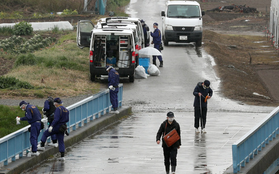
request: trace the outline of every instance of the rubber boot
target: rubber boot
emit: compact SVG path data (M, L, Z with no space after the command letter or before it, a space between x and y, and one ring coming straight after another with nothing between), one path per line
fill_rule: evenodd
M156 64L156 60L153 60L153 63L156 67L157 65Z
M169 174L170 168L170 166L165 166L166 174Z
M175 174L176 166L171 166L171 168L172 174Z
M163 67L163 61L160 61L160 63L159 67Z

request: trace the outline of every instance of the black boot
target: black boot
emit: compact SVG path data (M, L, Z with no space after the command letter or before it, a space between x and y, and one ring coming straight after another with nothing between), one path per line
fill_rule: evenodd
M163 67L163 61L160 61L160 63L159 67Z
M176 169L176 166L171 166L171 170L173 174L174 173Z
M156 67L156 60L153 60L153 63Z
M165 166L166 174L169 174L170 168L170 166Z

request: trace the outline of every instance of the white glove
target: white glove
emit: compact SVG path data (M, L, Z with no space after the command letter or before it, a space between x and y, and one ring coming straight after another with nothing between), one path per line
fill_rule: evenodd
M111 85L110 84L109 89L114 91L116 89Z
M45 112L43 107L42 109L42 112L45 113L46 111Z
M48 129L48 132L51 133L53 129L53 127L51 125Z
M16 123L17 125L20 124L20 117L17 116L16 119Z

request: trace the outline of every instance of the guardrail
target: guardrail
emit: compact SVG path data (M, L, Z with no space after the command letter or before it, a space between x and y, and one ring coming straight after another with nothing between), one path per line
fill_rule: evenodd
M277 107L261 122L259 123L252 129L247 133L240 139L232 145L233 165L233 173L236 173L240 171L243 166L244 168L247 162L248 164L250 160L254 158L254 156L258 154L261 150L273 140L274 140L279 133L278 122L279 124L279 107Z
M92 121L98 118L107 113L111 110L111 106L109 94L109 89L106 90L76 103L70 106L66 107L69 111L69 121L67 124L68 128L68 132L74 131L88 122ZM23 128L0 139L0 166L7 165L10 161L14 161L22 157L29 152L31 146L29 138L30 136L30 132L28 132L29 125ZM119 107L123 106L122 105L123 88L123 84L119 84L119 88L118 97ZM38 143L40 141L43 133L47 128L46 124L48 120L42 119L45 124L45 128L41 131L38 139ZM50 137L47 141L50 142Z

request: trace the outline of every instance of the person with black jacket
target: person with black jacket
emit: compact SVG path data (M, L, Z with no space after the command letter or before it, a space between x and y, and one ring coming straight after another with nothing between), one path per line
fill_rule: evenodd
M206 133L205 129L207 112L207 100L211 98L213 94L213 92L211 88L210 87L210 81L206 80L203 82L199 82L195 88L193 92L194 97L195 95L194 104L194 116L195 118L194 125L196 133L199 133L199 126L201 127L201 131L202 133ZM201 125L199 125L199 122L201 122Z
M56 108L54 105L53 98L50 96L48 96L47 100L45 100L44 104L44 108L42 110L44 114L48 119L48 125L50 126L51 124L54 119L54 112ZM48 145L56 147L58 147L56 134L55 134L51 135L51 137L52 143L49 143Z
M160 138L167 134L174 129L176 130L180 138L179 140L175 142L172 146L168 147L166 143L163 140L162 143L163 150L164 156L164 161L166 173L169 174L170 170L170 163L171 165L171 170L172 174L174 174L176 169L177 163L177 158L176 160L177 154L177 149L179 149L181 145L181 141L180 128L179 124L174 118L174 113L172 112L168 112L167 114L167 118L161 125L157 133L156 140L157 144L160 144Z

